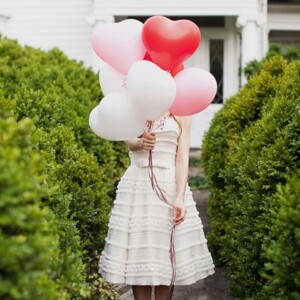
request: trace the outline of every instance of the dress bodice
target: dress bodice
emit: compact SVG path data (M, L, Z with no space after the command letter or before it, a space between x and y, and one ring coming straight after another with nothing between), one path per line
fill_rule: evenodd
M177 149L179 133L179 126L176 120L171 116L164 116L153 123L151 131L156 133L156 143L154 149L152 150L153 166L164 167L168 167L172 165L175 165L175 161ZM130 151L129 154L132 163L141 167L147 167L148 163L149 151L142 150L138 151ZM148 127L149 129L149 122Z

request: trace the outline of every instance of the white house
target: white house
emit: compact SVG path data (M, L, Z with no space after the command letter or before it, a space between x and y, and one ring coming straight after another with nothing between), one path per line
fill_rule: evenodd
M212 0L208 1L200 0L89 0L0 0L0 31L2 35L16 39L23 45L29 45L47 50L53 47L58 47L70 57L84 62L86 66L92 66L96 71L98 64L97 59L91 49L91 36L95 27L106 22L116 22L128 18L136 18L142 21L153 15L162 15L175 19L190 19L199 26L202 34L201 44L196 53L185 63L185 67L193 66L208 70L213 73L218 82L218 92L215 100L206 110L192 117L192 130L191 147L200 148L202 136L215 112L219 110L226 99L236 93L245 80L240 74L240 70L248 61L262 58L268 49L269 42L279 42L285 45L300 43L300 0Z

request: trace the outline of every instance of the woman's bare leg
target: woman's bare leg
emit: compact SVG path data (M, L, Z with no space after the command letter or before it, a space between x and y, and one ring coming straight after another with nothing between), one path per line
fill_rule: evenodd
M134 297L135 300L151 300L151 286L142 286L134 285L136 286L132 286L133 293Z
M170 300L172 299L173 291L174 286L170 287L170 286L159 285L161 286L155 286L155 300Z

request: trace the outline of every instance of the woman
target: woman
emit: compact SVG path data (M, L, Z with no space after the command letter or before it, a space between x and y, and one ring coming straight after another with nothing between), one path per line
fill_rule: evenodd
M156 300L171 299L172 290L170 287L173 271L176 270L175 285L189 285L214 273L214 264L205 239L202 223L198 213L188 185L187 187L191 117L176 117L167 113L159 120L152 124L148 121L148 128L141 137L125 142L128 146L131 164L119 182L117 194L110 218L106 244L99 261L99 271L106 280L116 284L130 284L133 288L133 292L135 300L151 300L151 287L154 286ZM175 264L170 261L170 241L173 225L176 225L174 232L173 244L175 249ZM161 200L152 187L157 182L161 191L171 206ZM149 153L150 149L152 154L152 166L149 168ZM150 180L152 170L155 177Z

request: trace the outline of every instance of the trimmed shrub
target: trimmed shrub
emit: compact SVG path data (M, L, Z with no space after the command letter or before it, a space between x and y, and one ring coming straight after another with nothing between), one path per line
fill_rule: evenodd
M9 102L10 112L17 120L27 117L34 119L38 129L35 138L39 152L43 150L43 155L47 156L48 166L47 171L50 175L48 180L52 186L57 186L57 194L49 205L58 214L71 219L79 231L82 246L85 251L85 261L92 255L95 250L101 251L103 243L110 206L109 194L113 195L116 182L128 162L126 146L121 143L113 143L96 137L91 131L88 125L88 117L91 110L99 101L102 96L99 87L98 78L91 70L87 70L83 65L68 59L59 50L54 49L46 53L42 51L28 47L21 47L14 41L3 39L0 42L0 95ZM61 234L66 235L68 230ZM72 240L71 236L66 238Z
M289 62L300 59L300 46L292 46L290 47L285 51L284 52L280 44L271 44L268 52L267 53L265 58L261 61L254 60L249 62L245 67L243 71L246 76L248 79L252 76L260 72L264 61L269 60L271 57L276 56L281 56L283 57Z
M211 230L207 237L217 265L226 262L226 258L221 255L223 244L220 238L225 232L225 225L231 210L231 206L227 204L227 196L224 195L226 184L223 173L232 154L231 150L240 139L241 134L249 127L261 118L261 112L265 104L273 101L277 89L281 82L283 74L287 64L283 58L277 56L272 58L264 63L262 71L257 75L249 79L248 84L243 87L240 92L226 101L223 107L214 117L209 129L205 134L202 146L202 163L205 170L206 177L210 192L208 209L211 220Z
M102 249L107 229L108 217L110 209L110 201L107 194L108 190L104 183L104 172L102 168L99 168L96 157L88 153L83 149L77 146L73 133L67 128L59 124L48 133L39 128L34 135L38 150L45 158L47 162L47 166L46 171L49 177L47 184L51 187L55 187L55 194L43 200L52 208L59 220L63 221L61 225L62 231L60 235L62 247L69 247L76 249L77 239L73 240L71 237L79 233L82 247L86 250L84 261L87 262L90 256L92 256L96 250ZM65 219L71 220L75 227L71 229L69 221L66 223ZM64 227L68 225L68 230Z
M231 285L236 295L241 297L250 296L261 289L265 282L260 275L261 271L264 267L265 260L261 249L263 240L269 237L269 230L272 219L270 213L275 204L273 199L277 183L285 183L285 176L299 167L300 144L299 140L300 128L300 117L299 112L300 105L298 93L300 92L298 85L300 68L300 63L292 64L286 70L273 102L266 104L262 113L263 117L250 127L242 134L241 139L232 150L228 163L224 171L225 187L224 195L227 200L231 209L230 214L225 226L225 234L222 240L224 246L222 256L227 258L227 263L232 281Z
M212 220L212 230L209 234L208 238L214 251L219 257L220 261L226 262L230 279L230 286L232 294L238 299L263 299L261 292L264 286L269 284L262 275L265 271L265 264L268 262L262 244L271 239L270 226L275 221L271 213L277 206L276 187L278 183L285 184L286 175L295 172L299 167L300 157L300 110L299 85L300 61L295 62L288 65L279 57L274 57L264 63L263 69L258 75L251 77L249 82L224 108L216 119L218 123L212 123L212 129L206 136L203 159L211 189L209 208ZM214 161L215 156L209 157L208 149L212 150L216 147L223 155ZM212 145L212 141L216 141L218 132L217 128L222 128L224 135L219 135L220 140L217 146Z
M72 131L79 146L96 156L105 173L106 184L113 188L115 183L127 165L128 161L126 157L127 149L122 143L114 143L97 137L90 129L88 125L88 118L91 111L99 102L102 96L97 75L76 61L68 59L60 50L54 49L47 52L29 47L21 47L14 40L0 39L0 86L2 97L16 100L15 111L15 117L19 119L26 117L36 120L36 126L46 131L60 124L67 127Z
M17 122L11 118L0 120L0 207L0 254L1 258L0 265L0 299L48 299L70 299L71 295L78 299L89 295L89 290L84 281L83 269L79 264L73 265L74 260L60 252L58 238L57 224L53 214L46 206L42 205L41 199L48 196L50 192L42 183L47 179L41 175L46 164L33 149L34 145L30 137L34 131L33 123L27 119Z
M263 295L266 299L281 299L285 300L294 299L300 299L300 258L299 254L300 244L300 215L299 211L300 203L300 170L288 178L285 185L280 185L275 196L277 207L271 213L274 220L270 229L271 240L266 240L263 244L263 250L265 254L266 264L266 269L262 275L268 280L266 285L264 286Z
M93 107L98 104L102 96L98 81L98 76L75 61L67 59L60 51L56 49L46 52L28 47L20 47L15 41L0 39L0 118L5 119L11 117L20 122L25 118L30 118L36 127L27 135L32 141L33 150L40 155L45 163L41 172L45 177L42 183L45 189L51 191L40 198L43 207L49 207L54 214L60 250L59 261L55 268L61 285L65 293L75 299L87 297L94 299L103 294L103 298L117 299L115 292L109 290L104 293L104 287L113 288L109 285L99 283L96 275L84 272L86 266L102 249L112 202L110 198L114 193L116 183L128 163L127 146L123 143L115 143L100 139L91 132L88 123L88 116Z

